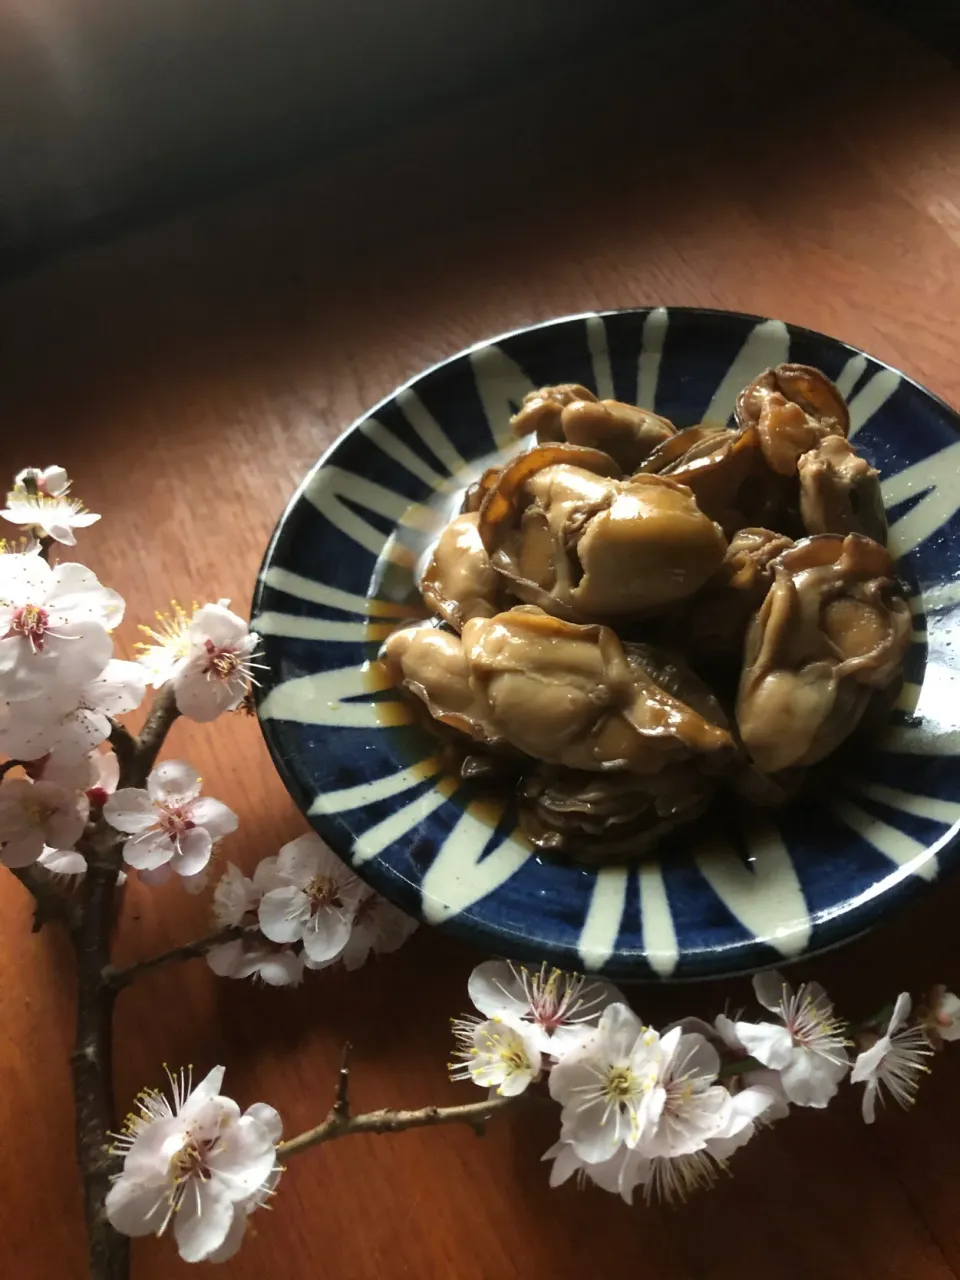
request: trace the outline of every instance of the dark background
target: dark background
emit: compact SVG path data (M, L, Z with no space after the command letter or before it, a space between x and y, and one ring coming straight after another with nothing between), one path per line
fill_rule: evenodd
M545 94L568 100L580 91L579 66L636 48L636 94L648 92L647 43L672 33L677 60L676 92L683 95L685 27L702 11L739 10L734 0L376 0L0 0L0 272L19 272L49 253L91 236L101 238L313 159L327 150L389 132L412 114L511 81L538 80ZM902 23L943 52L960 49L960 4L955 0L872 0L871 8ZM758 67L757 104L777 88L775 67ZM843 76L844 49L837 47L837 74ZM892 93L896 92L896 67L890 67Z

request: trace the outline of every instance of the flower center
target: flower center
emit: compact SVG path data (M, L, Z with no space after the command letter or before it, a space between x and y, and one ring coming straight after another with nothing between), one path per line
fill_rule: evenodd
M498 1055L508 1072L523 1071L529 1069L529 1063L522 1045L517 1044L501 1045L498 1051Z
M322 875L317 875L306 886L305 891L315 911L331 906L338 907L342 905L339 893L339 887L332 878Z
M28 641L34 653L43 652L44 641L49 621L49 613L40 606L27 604L15 611L7 637L20 636Z
M626 1066L615 1066L609 1070L605 1084L606 1092L609 1097L619 1100L629 1098L636 1090L637 1082L633 1072Z
M160 825L168 836L175 840L196 826L195 822L191 819L185 806L173 805L163 808L160 819Z
M57 806L48 801L40 799L31 793L22 801L22 807L33 823L38 826L43 826L57 813Z
M180 1184L193 1177L198 1177L202 1180L207 1179L206 1157L208 1153L207 1144L202 1145L188 1136L185 1144L171 1157L168 1173L174 1184Z
M243 660L234 650L218 648L211 639L207 639L204 646L209 659L205 670L207 674L211 674L222 680L228 680L242 672Z

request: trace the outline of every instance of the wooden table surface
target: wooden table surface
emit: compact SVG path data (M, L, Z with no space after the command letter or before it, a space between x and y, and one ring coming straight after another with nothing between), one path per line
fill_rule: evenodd
M948 63L852 6L744 1L640 50L585 49L581 65L552 64L548 46L524 83L398 132L272 187L58 261L0 293L0 472L58 461L102 522L83 536L79 556L129 602L118 644L128 653L139 621L168 601L229 597L245 609L268 534L302 473L352 418L422 367L495 332L582 309L666 303L738 308L820 328L892 362L955 404L960 400L960 91ZM858 1089L823 1113L800 1112L736 1156L733 1179L676 1211L626 1207L601 1191L549 1190L539 1156L552 1140L552 1118L503 1119L482 1142L465 1130L428 1131L330 1144L292 1162L272 1213L259 1214L244 1249L220 1274L250 1280L274 1269L288 1277L572 1280L588 1272L664 1280L740 1280L746 1276L940 1280L960 1273L960 1047L940 1060L913 1113L886 1112L871 1130L861 1124ZM447 1082L448 1017L464 1010L472 951L422 930L402 952L355 974L312 975L297 992L217 980L201 961L158 973L119 998L115 1073L121 1109L143 1084L159 1082L162 1063L227 1064L227 1089L244 1105L261 1098L278 1105L292 1134L325 1112L343 1039L355 1045L355 1102L362 1108L472 1099L473 1088ZM25 1280L82 1276L84 1256L66 1061L72 1033L72 974L66 947L51 928L30 936L30 902L11 879L0 888L0 1256ZM960 882L953 878L870 938L803 966L850 1007L866 1012L901 989L960 980L956 927ZM242 823L221 852L247 869L305 826L271 768L255 721L237 717L209 726L177 725L166 754L190 758ZM116 939L116 957L127 962L205 931L209 901L131 884ZM634 1004L654 1024L747 998L745 983L637 989ZM168 1239L134 1244L135 1280L174 1280L189 1273Z

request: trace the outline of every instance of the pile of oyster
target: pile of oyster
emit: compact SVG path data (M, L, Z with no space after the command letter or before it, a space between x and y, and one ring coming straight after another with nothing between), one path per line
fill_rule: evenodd
M807 769L833 752L867 715L883 714L897 691L912 620L888 552L878 473L850 445L848 408L832 382L815 368L786 363L761 374L738 396L733 427L703 424L682 428L638 406L598 398L579 384L546 387L528 395L510 425L518 436L536 435L530 449L482 475L432 549L419 586L433 618L392 633L380 654L391 681L408 693L435 731L460 748L458 766L465 777L486 776L516 790L522 828L536 847L594 861L640 855L668 831L703 814L723 787L761 805L794 795Z

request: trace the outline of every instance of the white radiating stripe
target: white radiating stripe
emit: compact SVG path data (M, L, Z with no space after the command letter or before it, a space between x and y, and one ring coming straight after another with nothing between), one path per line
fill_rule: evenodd
M413 617L417 611L409 606L358 595L330 586L277 566L272 566L264 573L263 580L265 585L308 602L355 614L395 618Z
M715 393L704 416L704 421L725 424L733 412L738 394L749 383L767 368L786 361L789 353L789 331L782 321L768 320L754 326Z
M912 815L949 825L960 822L960 803L904 791L881 784L858 780L854 784L856 790L865 797Z
M884 734L878 744L881 749L890 753L926 756L960 756L960 730L935 724L925 724L918 725L891 726Z
M857 833L878 852L889 859L898 867L910 872L927 881L935 880L938 872L938 859L935 851L892 826L875 817L852 802L836 798L829 806L837 817Z
M658 306L650 312L644 322L642 333L642 345L638 365L637 405L654 411L660 366L669 319L667 308Z
M904 681L902 688L894 704L895 708L903 711L911 715L916 711L922 692L922 687L914 682Z
M390 724L408 723L411 715L402 702L363 702L346 700L372 691L375 687L366 663L290 679L274 688L260 704L259 713L261 717L317 725L374 729Z
M586 972L596 972L604 965L613 953L621 924L627 889L628 872L626 867L610 866L598 869L587 914L582 927L577 949Z
M349 787L318 794L308 812L312 814L323 814L338 813L370 805L391 798L436 775L440 769L439 761L433 756L405 769Z
M251 624L253 629L263 635L281 636L286 638L336 642L360 642L384 639L393 628L390 622L373 623L365 621L333 621L305 616L287 614L276 612L267 612L258 616Z
M586 318L586 326L588 345L591 355L597 397L601 399L615 399L614 382L608 348L606 329L603 319L597 315L591 315Z
M752 865L746 867L733 847L720 841L703 842L696 856L696 865L714 892L749 932L787 957L799 955L809 943L812 925L805 898L790 854L779 832L772 824L758 819L753 830L747 832L747 846Z
M390 489L338 467L328 464L318 470L305 487L304 494L322 515L349 537L377 557L383 551L387 536L348 507L344 499L394 521L402 521L410 527L430 534L436 526L435 514L422 504L414 503Z
M427 409L416 392L410 389L404 389L397 394L396 403L414 430L431 452L448 470L452 476L466 468L467 464L448 436Z
M679 951L674 923L660 863L652 860L642 863L639 872L639 888L644 952L651 967L660 977L669 977L675 969L679 956Z
M890 507L912 496L924 495L914 507L891 526L888 544L895 555L903 555L916 548L954 515L960 504L960 442L956 442L881 482L881 491L885 506Z
M414 829L449 798L449 791L435 786L394 812L362 834L357 837L351 855L353 865L361 865L380 854L392 844Z
M867 367L867 359L862 355L855 355L847 360L835 383L838 391L844 399L848 400L855 385Z
M951 608L960 602L960 582L954 581L926 588L922 592L910 597L908 603L912 613L916 614L923 612L930 613Z
M519 365L500 348L494 344L470 352L469 356L482 406L492 435L498 447L502 449L517 445L510 429L509 420L527 393L536 389Z
M441 475L424 461L407 445L376 419L370 418L361 424L360 431L390 458L433 489L439 491L445 491L452 486L449 478Z
M422 908L425 921L439 924L465 911L499 888L523 867L532 854L529 845L515 835L498 838L485 857L480 858L493 833L489 806L470 805L464 811L436 854L422 881Z
M849 437L852 438L898 389L901 381L900 375L891 370L885 369L875 374L855 396L849 403L850 422Z

